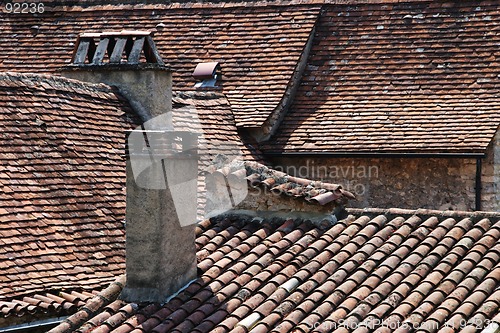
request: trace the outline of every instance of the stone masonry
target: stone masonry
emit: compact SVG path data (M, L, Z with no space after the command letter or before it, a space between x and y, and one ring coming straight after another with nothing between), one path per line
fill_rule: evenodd
M272 163L276 169L301 177L310 178L340 184L347 190L355 194L358 201L349 201L349 206L361 208L372 207L386 208L397 207L411 209L416 207L428 209L471 211L475 209L476 158L305 158L275 158ZM487 211L494 211L500 209L500 195L498 191L498 184L500 180L500 134L496 138L487 150L487 156L483 160L482 170L481 209Z

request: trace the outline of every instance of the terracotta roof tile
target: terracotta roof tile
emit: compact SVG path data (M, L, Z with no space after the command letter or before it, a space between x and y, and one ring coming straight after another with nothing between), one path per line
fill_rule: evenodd
M197 63L216 61L222 65L222 79L221 88L228 97L238 126L260 126L284 98L300 57L314 26L320 6L284 3L272 5L234 2L228 8L222 3L199 4L195 6L184 4L180 6L162 4L125 6L121 5L85 6L84 10L77 5L55 6L53 2L47 2L45 13L35 15L5 15L6 25L0 32L0 42L5 46L0 53L0 70L51 73L70 62L76 36L81 33L92 32L131 30L146 30L155 32L154 40L161 56L173 71L174 89L192 89L196 82L192 75ZM35 25L39 27L35 36L30 28Z
M231 104L225 95L220 92L210 91L174 91L172 99L173 115L175 130L185 130L202 133L202 137L199 137L200 153L209 154L209 157L214 158L216 154L225 154L231 156L235 154L234 150L238 149L241 156L247 160L261 160L260 151L243 144L236 127L235 118L231 109ZM204 147L210 148L210 153L203 152Z
M268 152L285 153L308 152L484 152L500 124L498 99L499 79L496 72L498 62L495 56L498 35L494 33L500 24L498 4L490 1L463 2L459 4L451 1L432 2L410 1L403 3L389 3L382 5L370 2L327 5L320 16L310 56L293 104L274 136L261 148Z
M110 283L124 268L124 235L123 222L125 215L124 205L125 161L123 157L123 132L134 125L134 116L126 101L114 89L104 85L87 84L64 78L10 73L2 73L0 77L0 120L2 124L4 140L0 146L2 171L0 197L2 204L1 248L0 301L10 304L21 301L27 304L31 314L47 312L54 314L72 313L93 295L83 291L97 291ZM4 315L21 315L25 307L10 305L3 308ZM99 277L94 276L98 269Z
M3 268L0 277L3 282L0 299L4 304L2 312L12 322L14 315L43 313L58 314L74 313L91 295L83 290L98 291L124 269L124 201L125 166L123 143L124 131L135 126L136 121L128 104L112 87L88 84L59 77L5 73L0 76L0 93L4 97L0 106L3 115L1 122L6 129L2 134L9 138L1 148L5 170L2 174L1 211L3 224L0 230L3 245L0 250L0 254ZM207 141L223 134L222 139L238 143L245 150L236 134L236 130L227 99L218 92L183 93L174 94L174 110L187 105L196 106ZM236 232L251 233L252 229L234 230L230 229L209 239L215 248ZM215 115L228 126L216 126L210 115ZM51 303L45 298L60 291L60 298ZM217 258L218 265L223 263Z
M461 328L473 328L463 324L475 320L486 326L498 313L499 257L500 215L491 213L440 212L436 211L353 210L349 213L354 214L325 230L310 223L266 220L259 222L243 215L211 219L210 224L204 222L205 231L198 233L198 238L209 233L214 240L219 235L228 234L224 242L217 242L218 249L224 248L238 233L227 231L232 227L240 229L251 226L256 235L254 247L261 256L254 256L252 251L221 266L214 275L207 271L190 287L162 307L155 305L141 305L135 310L125 313L117 307L112 311L121 318L113 323L115 329L130 330L132 325L144 332L184 331L201 332L272 332L311 331L312 325L317 325L317 332L346 331L366 332L407 331L409 324L419 325L421 331L444 331L457 332ZM104 330L109 329L109 318L99 326ZM290 252L305 260L287 259ZM387 219L397 211L397 219ZM375 246L369 241L376 240L382 242ZM287 245L275 247L281 242ZM460 325L453 329L452 323Z

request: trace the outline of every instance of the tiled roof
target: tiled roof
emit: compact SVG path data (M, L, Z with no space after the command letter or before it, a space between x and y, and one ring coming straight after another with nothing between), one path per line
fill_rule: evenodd
M214 172L219 166L217 162L222 158L224 163L229 163L233 160L262 161L262 156L256 145L252 145L248 142L244 143L238 133L228 99L221 92L213 91L174 91L172 99L173 118L174 130L179 131L186 131L199 134L198 143L198 152L200 156L200 173L198 179L198 219L203 220L206 213L206 202L205 173Z
M24 302L26 296L31 298L52 297L54 290L91 291L106 285L124 270L125 246L124 242L125 188L124 131L133 127L133 116L128 104L114 89L104 85L94 85L58 77L9 73L1 73L0 78L0 137L0 202L0 300L5 314L10 314L12 307L7 303L15 299Z
M121 275L112 283L105 289L98 293L91 298L84 304L79 304L79 310L71 316L72 323L76 325L80 325L84 323L88 317L90 313L94 313L106 305L108 309L118 311L120 308L109 303L112 302L116 299L123 288L125 283L125 275ZM68 324L66 323L61 323L60 327Z
M349 210L349 216L326 228L298 219L281 220L271 219L258 220L242 216L226 216L204 221L198 225L196 243L200 277L187 288L164 304L136 304L105 298L111 303L102 305L102 298L96 298L101 306L71 317L50 333L77 332L144 332L338 332L409 332L413 326L417 332L475 332L500 323L500 214L480 212L381 210Z
M14 318L24 315L60 315L72 313L80 303L112 280L124 270L125 242L123 223L125 218L125 197L124 192L125 174L124 145L125 131L135 126L133 116L127 102L110 86L84 83L60 77L13 73L0 74L0 122L4 139L0 148L3 158L0 162L4 170L0 175L2 205L0 209L0 259L1 269L0 309L3 314L0 324L16 322ZM203 140L210 142L217 152L229 141L242 150L244 159L255 160L259 152L243 145L239 139L227 99L218 92L175 92L173 98L174 119L177 130L185 125L192 130L191 124L184 116L193 113L179 111L194 106L204 134ZM255 168L248 167L248 175L255 175L260 169L262 179L274 177L273 171L256 162L250 162ZM305 191L296 196L310 197L310 193ZM298 185L288 180L289 185Z
M30 316L33 318L48 318L61 317L65 315L73 314L96 294L97 290L92 293L85 291L78 292L74 291L51 293L43 293L26 296L19 299L15 299L7 301L0 301L0 309L1 315L0 322L0 326L8 326L13 323L27 323L26 316Z
M500 123L500 90L498 52L500 21L500 4L493 1L409 1L394 3L388 1L384 4L357 4L325 6L319 20L314 43L295 101L277 132L265 147L268 151L279 152L484 152Z
M238 155L246 160L256 160L258 161L262 159L261 153L258 148L244 143L239 135L229 101L223 93L215 91L174 91L172 99L174 130L184 130L202 134L199 139L200 151L201 154L206 154L208 158L215 158L217 154L232 156Z
M222 89L230 101L238 126L260 126L282 100L296 68L299 59L310 35L319 12L319 5L279 5L243 3L209 3L139 5L67 6L52 7L52 2L46 1L44 13L35 15L3 15L4 23L0 33L0 70L40 72L55 72L70 61L77 35L84 32L92 32L130 30L150 30L155 31L154 40L163 59L173 72L174 90L192 89L195 83L192 73L199 62L219 61L223 72Z

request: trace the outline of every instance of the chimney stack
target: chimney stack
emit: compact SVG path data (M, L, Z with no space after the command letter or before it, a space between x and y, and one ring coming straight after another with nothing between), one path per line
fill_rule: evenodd
M82 81L96 83L103 83L117 87L122 95L128 99L131 105L144 122L167 112L171 111L172 99L172 77L170 71L165 65L158 52L152 37L152 32L138 31L124 31L119 32L85 33L80 35L77 40L73 54L71 64L62 70L62 75L71 78Z
M123 31L86 34L80 35L76 43L71 65L67 66L62 73L66 77L94 83L103 83L117 87L141 118L144 124L127 135L127 159L126 246L126 268L127 282L120 298L132 302L163 302L197 277L195 241L196 201L188 198L196 198L197 159L195 150L196 136L191 133L172 131L172 83L171 74L159 55L152 38L152 33L140 31Z

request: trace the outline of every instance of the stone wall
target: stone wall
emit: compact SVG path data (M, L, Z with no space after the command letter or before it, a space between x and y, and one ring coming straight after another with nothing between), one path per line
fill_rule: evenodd
M496 131L498 132L490 144L487 151L487 156L483 163L482 190L482 210L489 211L500 211L500 131Z
M288 197L287 195L275 193L264 187L259 187L255 188L249 187L247 196L241 203L236 206L236 209L241 210L268 212L299 212L317 214L330 214L335 210L336 206L333 201L323 206L316 203L309 203L303 198Z
M475 207L475 191L476 159L459 158L310 158L278 158L273 160L274 168L296 176L341 184L344 188L356 194L358 200L349 202L348 207L364 208L368 207L387 208L395 207L409 209L423 208L427 209L472 211ZM483 162L483 189L482 198L483 210L499 210L497 185L500 173L500 148L498 144L500 139L497 134L496 145L488 150L488 156ZM494 147L497 154L491 154ZM498 160L494 167L493 159Z

